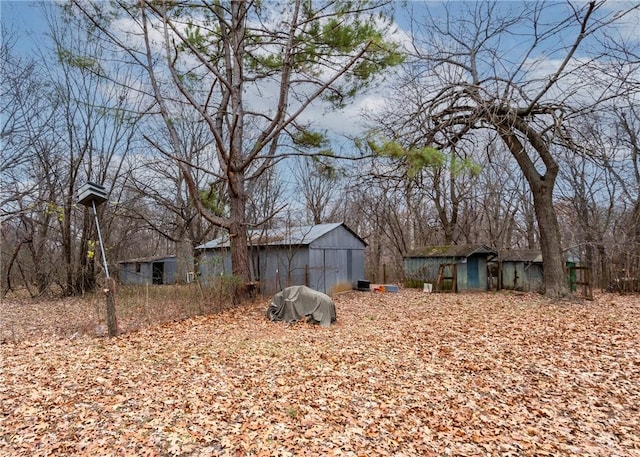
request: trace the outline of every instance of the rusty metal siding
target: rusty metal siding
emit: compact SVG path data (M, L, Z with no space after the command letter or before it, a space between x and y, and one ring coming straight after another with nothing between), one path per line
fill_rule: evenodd
M405 277L409 279L416 279L435 284L437 280L439 267L441 264L454 263L458 263L459 259L447 257L421 258L415 257L404 258L404 269Z

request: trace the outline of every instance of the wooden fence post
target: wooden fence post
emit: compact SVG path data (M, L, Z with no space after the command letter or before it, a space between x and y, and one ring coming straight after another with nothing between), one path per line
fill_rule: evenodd
M116 286L114 278L107 278L107 288L105 289L106 297L106 309L107 321L108 333L109 337L114 337L118 335L117 321L116 312L115 300L116 290Z

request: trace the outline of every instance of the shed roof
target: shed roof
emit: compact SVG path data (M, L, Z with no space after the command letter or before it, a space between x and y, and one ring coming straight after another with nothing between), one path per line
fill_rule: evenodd
M172 260L177 257L174 255L166 255L162 256L156 256L144 257L132 259L123 260L118 262L119 264L134 263L148 263L161 261L166 260Z
M540 250L532 249L525 249L521 250L507 250L502 253L502 262L518 262L539 263L543 262L542 255Z
M497 255L496 251L485 245L481 244L470 244L466 245L453 245L431 246L427 246L415 249L407 253L404 257L407 258L420 258L463 257L465 258L475 254Z
M337 228L342 226L354 236L365 244L367 243L345 224L340 222L338 223L331 223L280 228L261 230L252 230L248 231L249 243L254 246L271 246L308 245L319 238ZM196 249L200 250L225 248L230 246L228 233L224 235L199 246Z

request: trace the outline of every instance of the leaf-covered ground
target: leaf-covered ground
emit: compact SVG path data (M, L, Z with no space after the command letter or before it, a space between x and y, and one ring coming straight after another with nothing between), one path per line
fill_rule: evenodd
M468 456L578 455L583 456L640 456L640 301L638 297L601 295L595 301L554 303L535 295L498 294L450 295L404 290L397 294L349 293L336 297L338 323L328 329L308 324L271 323L264 316L265 302L257 302L217 315L195 318L128 333L117 338L34 338L0 345L0 455L221 455Z

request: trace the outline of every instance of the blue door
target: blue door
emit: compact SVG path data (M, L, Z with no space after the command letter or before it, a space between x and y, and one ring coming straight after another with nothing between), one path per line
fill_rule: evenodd
M475 256L467 258L467 284L469 289L480 289L479 274L479 258Z

